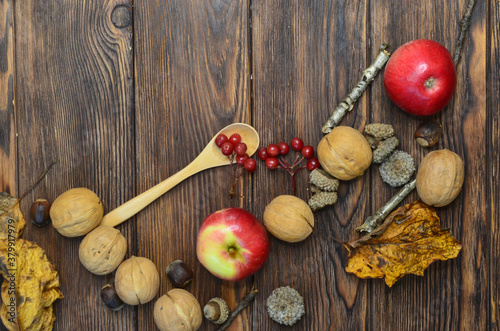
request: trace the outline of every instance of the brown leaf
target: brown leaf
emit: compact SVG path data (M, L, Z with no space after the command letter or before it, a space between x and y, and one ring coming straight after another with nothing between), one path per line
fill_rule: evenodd
M0 239L5 240L9 239L10 234L10 240L14 240L20 237L22 234L23 229L26 224L25 220L19 208L19 200L10 196L9 194L2 192L0 195Z
M398 209L389 215L384 223L375 232L380 235L376 238L371 234L349 243L343 243L350 253L346 271L354 274L361 278L385 278L386 284L390 287L405 274L412 274L423 275L423 271L434 261L455 258L458 254L462 247L461 243L449 235L449 230L440 229L440 221L434 208L426 205L419 201L415 201Z

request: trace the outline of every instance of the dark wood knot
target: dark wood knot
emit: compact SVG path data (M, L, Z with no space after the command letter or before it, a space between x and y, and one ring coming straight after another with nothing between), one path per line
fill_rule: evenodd
M122 28L126 28L130 26L132 22L132 15L131 11L129 7L125 5L119 5L114 8L111 15L111 20L114 26L121 29Z

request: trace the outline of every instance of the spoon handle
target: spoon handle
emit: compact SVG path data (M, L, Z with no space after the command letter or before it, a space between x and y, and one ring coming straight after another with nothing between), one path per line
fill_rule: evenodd
M104 216L100 224L113 227L118 225L129 219L147 206L159 197L174 187L185 179L207 168L200 162L196 162L197 160L194 161L178 172L151 188L116 208Z

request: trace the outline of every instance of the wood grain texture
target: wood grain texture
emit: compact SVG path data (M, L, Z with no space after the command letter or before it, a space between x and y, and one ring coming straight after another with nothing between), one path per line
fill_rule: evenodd
M487 38L488 42L487 65L488 71L486 76L487 80L487 105L488 127L487 136L488 140L487 145L489 153L486 160L488 167L488 174L489 200L490 204L489 213L486 214L490 222L489 241L490 245L489 249L490 257L489 280L490 293L489 304L489 318L491 330L500 330L500 255L499 251L500 243L500 229L499 225L500 215L500 194L498 188L500 185L499 168L500 164L500 123L499 119L500 103L500 3L497 1L489 1L488 6L489 17L487 18L488 22Z
M13 1L8 0L0 2L0 175L0 188L2 192L7 192L13 196L17 196L17 180L16 176L17 154L17 143L16 139L17 129L17 125L14 100L14 84L15 80L14 75L14 34Z
M248 3L244 1L215 1L136 1L134 19L136 66L136 107L137 187L139 193L144 191L183 168L197 156L215 133L232 122L250 122L248 23ZM137 215L137 254L153 259L161 274L160 296L164 294L173 287L165 275L165 270L169 263L178 259L183 260L194 269L195 279L187 289L198 299L202 306L215 296L224 298L233 309L250 288L251 281L235 283L224 282L217 279L199 264L196 258L195 246L197 233L202 220L212 212L229 206L240 206L251 209L252 199L248 176L244 177L238 190L246 197L242 202L238 199L229 200L229 167L206 170L184 181ZM154 302L139 307L138 330L149 330L156 329L152 318ZM231 326L231 330L248 330L252 328L252 313L247 309ZM201 330L217 329L204 319Z
M483 1L477 3L471 23L468 42L463 51L463 57L461 63L458 67L458 84L453 106L455 116L452 123L448 119L447 126L456 127L456 131L449 130L449 148L461 151L466 165L466 176L461 198L456 201L455 205L443 210L441 214L444 220L454 220L448 224L454 228L456 220L462 219L462 223L458 223L454 232L467 249L463 250L461 258L457 261L460 265L461 282L458 288L459 294L457 298L461 314L458 319L457 327L461 329L488 329L489 290L488 281L491 257L488 249L489 235L493 220L484 217L491 202L489 201L487 176L489 166L484 160L488 158L489 152L485 143L488 139L487 98L487 91L486 74L488 70L487 66L487 34L486 29L487 3ZM460 8L465 8L465 0Z
M53 159L58 161L45 178L20 204L24 215L35 198L53 199L71 187L85 186L99 194L107 212L180 170L193 160L218 130L234 121L252 124L260 134L262 146L298 137L315 147L323 136L320 129L332 110L348 93L377 54L381 43L390 42L392 51L409 40L424 38L436 40L453 52L461 18L468 0L451 1L367 0L342 1L320 0L294 1L167 0L92 0L72 1L0 0L0 188L17 196L24 194ZM24 236L43 247L60 272L64 299L55 302L56 330L157 330L152 318L154 301L173 287L164 274L168 263L181 258L194 269L195 279L187 288L203 305L212 297L223 297L232 309L254 285L259 291L256 299L234 322L229 330L500 330L499 186L500 22L500 2L493 0L477 1L459 67L457 89L450 106L434 117L444 125L444 137L433 150L447 148L464 157L467 178L460 196L450 205L437 211L443 223L464 246L457 259L431 264L424 277L406 276L389 289L382 280L362 280L345 272L347 253L340 243L358 237L354 230L397 191L381 181L376 164L357 180L341 183L338 204L315 213L315 232L303 242L291 245L271 237L271 254L263 269L250 279L235 283L218 280L197 262L195 248L196 236L202 220L212 212L230 206L247 208L261 220L266 205L279 194L291 194L291 178L283 171L269 171L259 159L257 172L243 177L237 189L246 198L229 200L229 167L206 170L181 183L130 220L118 226L129 242L128 255L149 257L158 267L161 279L160 293L152 302L113 313L102 305L98 290L114 276L92 276L77 260L80 238L64 238L51 227L35 228L29 221ZM428 150L417 145L412 136L421 119L398 110L385 93L381 73L341 123L362 130L365 124L377 122L392 123L400 142L399 149L411 153L418 165ZM305 298L306 314L293 328L278 325L267 316L265 303L274 288L289 285L297 289ZM307 169L296 175L298 197L308 200ZM200 330L216 330L215 326L204 320ZM404 202L419 198L414 191Z
M96 192L107 211L135 194L133 177L135 168L133 129L134 125L132 72L131 29L116 29L111 20L111 14L116 5L126 5L125 1L68 1L16 1L16 60L20 61L16 71L17 101L19 120L19 192L26 192L52 160L59 160L45 178L22 202L21 209L27 217L30 202L42 197L52 201L60 194L73 187L86 187ZM91 275L79 262L78 249L81 238L63 238L53 227L37 228L28 222L24 237L41 245L59 272L65 298L55 302L56 323L55 330L135 329L135 307L127 307L122 314L116 314L104 307L99 295L100 289L112 278ZM129 251L135 251L134 223L120 228L130 243Z
M293 137L298 136L306 143L316 147L322 137L321 128L335 107L356 84L368 62L366 51L367 39L367 1L338 2L334 1L263 1L252 3L254 113L254 125L261 134L261 141L264 146L282 141L290 142ZM265 306L265 300L275 288L288 285L298 290L304 297L307 314L295 325L296 329L307 330L347 329L352 330L363 329L367 322L367 283L345 273L343 269L346 263L347 253L335 240L346 241L353 236L355 227L365 215L369 193L369 176L341 184L339 191L339 203L316 214L314 233L302 243L288 244L272 237L270 257L264 268L256 277L256 283L260 291L254 315L254 329L259 330L287 330L286 326L281 326L269 319ZM261 216L266 205L277 195L291 194L290 178L283 170L268 171L261 162L255 183L255 214ZM342 124L362 128L366 121L368 109L365 95L357 104L354 111L346 116ZM297 174L297 196L308 200L308 170L303 170ZM287 157L293 162L294 153Z
M443 124L444 136L432 150L447 148L457 153L464 159L466 166L466 179L461 195L450 205L437 211L444 228L451 228L451 233L463 243L463 248L458 258L452 261L435 263L426 270L424 277L406 276L389 289L380 281L370 281L371 328L392 330L409 329L485 329L487 325L488 267L487 235L490 221L483 216L486 209L486 163L477 161L486 159L487 151L484 143L486 128L485 102L486 98L485 76L486 72L485 8L483 4L478 4L474 11L472 24L465 43L462 60L457 70L457 86L454 99L444 111L434 117ZM453 52L459 32L459 22L468 1L450 2L445 3L428 1L421 2L405 1L397 4L392 1L383 1L371 5L370 22L370 39L374 46L386 41L391 43L393 51L405 42L416 39L434 39ZM373 85L370 101L372 111L370 121L392 124L400 141L399 149L408 152L415 158L417 166L429 150L419 146L413 138L416 127L423 120L400 111L388 98L381 81ZM377 168L372 168L372 188L377 194L371 199L379 207L396 192L381 181ZM419 198L414 191L404 202L408 202ZM371 52L373 57L377 52L374 47Z

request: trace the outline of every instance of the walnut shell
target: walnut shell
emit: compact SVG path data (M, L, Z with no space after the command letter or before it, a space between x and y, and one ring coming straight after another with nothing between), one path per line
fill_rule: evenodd
M86 188L73 188L63 193L55 200L50 209L50 216L53 226L61 235L69 237L75 237L85 235L93 229L98 226L103 217L103 206L101 201L95 193Z
M110 273L116 269L124 259L127 249L127 243L126 239L119 230L109 226L98 226L84 237L79 247L79 255L80 261L86 269L95 274L100 275L105 275Z
M281 240L292 243L301 241L307 238L311 233L314 227L314 216L312 210L306 202L294 196L288 195L281 195L273 199L266 207L263 216L263 222L266 228L272 235Z
M372 149L363 135L358 131L350 127L344 126L338 126L321 140L317 148L318 159L323 169L335 178L347 181L363 175L365 171L370 165L372 161Z
M202 323L202 312L200 304L192 294L183 289L172 289L166 294L160 297L155 303L153 317L158 328L162 331L190 330L194 331L199 329Z
M457 197L461 190L464 179L464 165L463 161L459 155L446 149L431 152L426 155L419 166L416 178L416 188L419 196L424 203L437 207L441 207L449 204Z
M159 275L158 270L153 262L146 258L133 256L123 262L118 268L115 275L115 286L118 296L126 303L130 305L135 305L147 303L155 297L159 290Z

